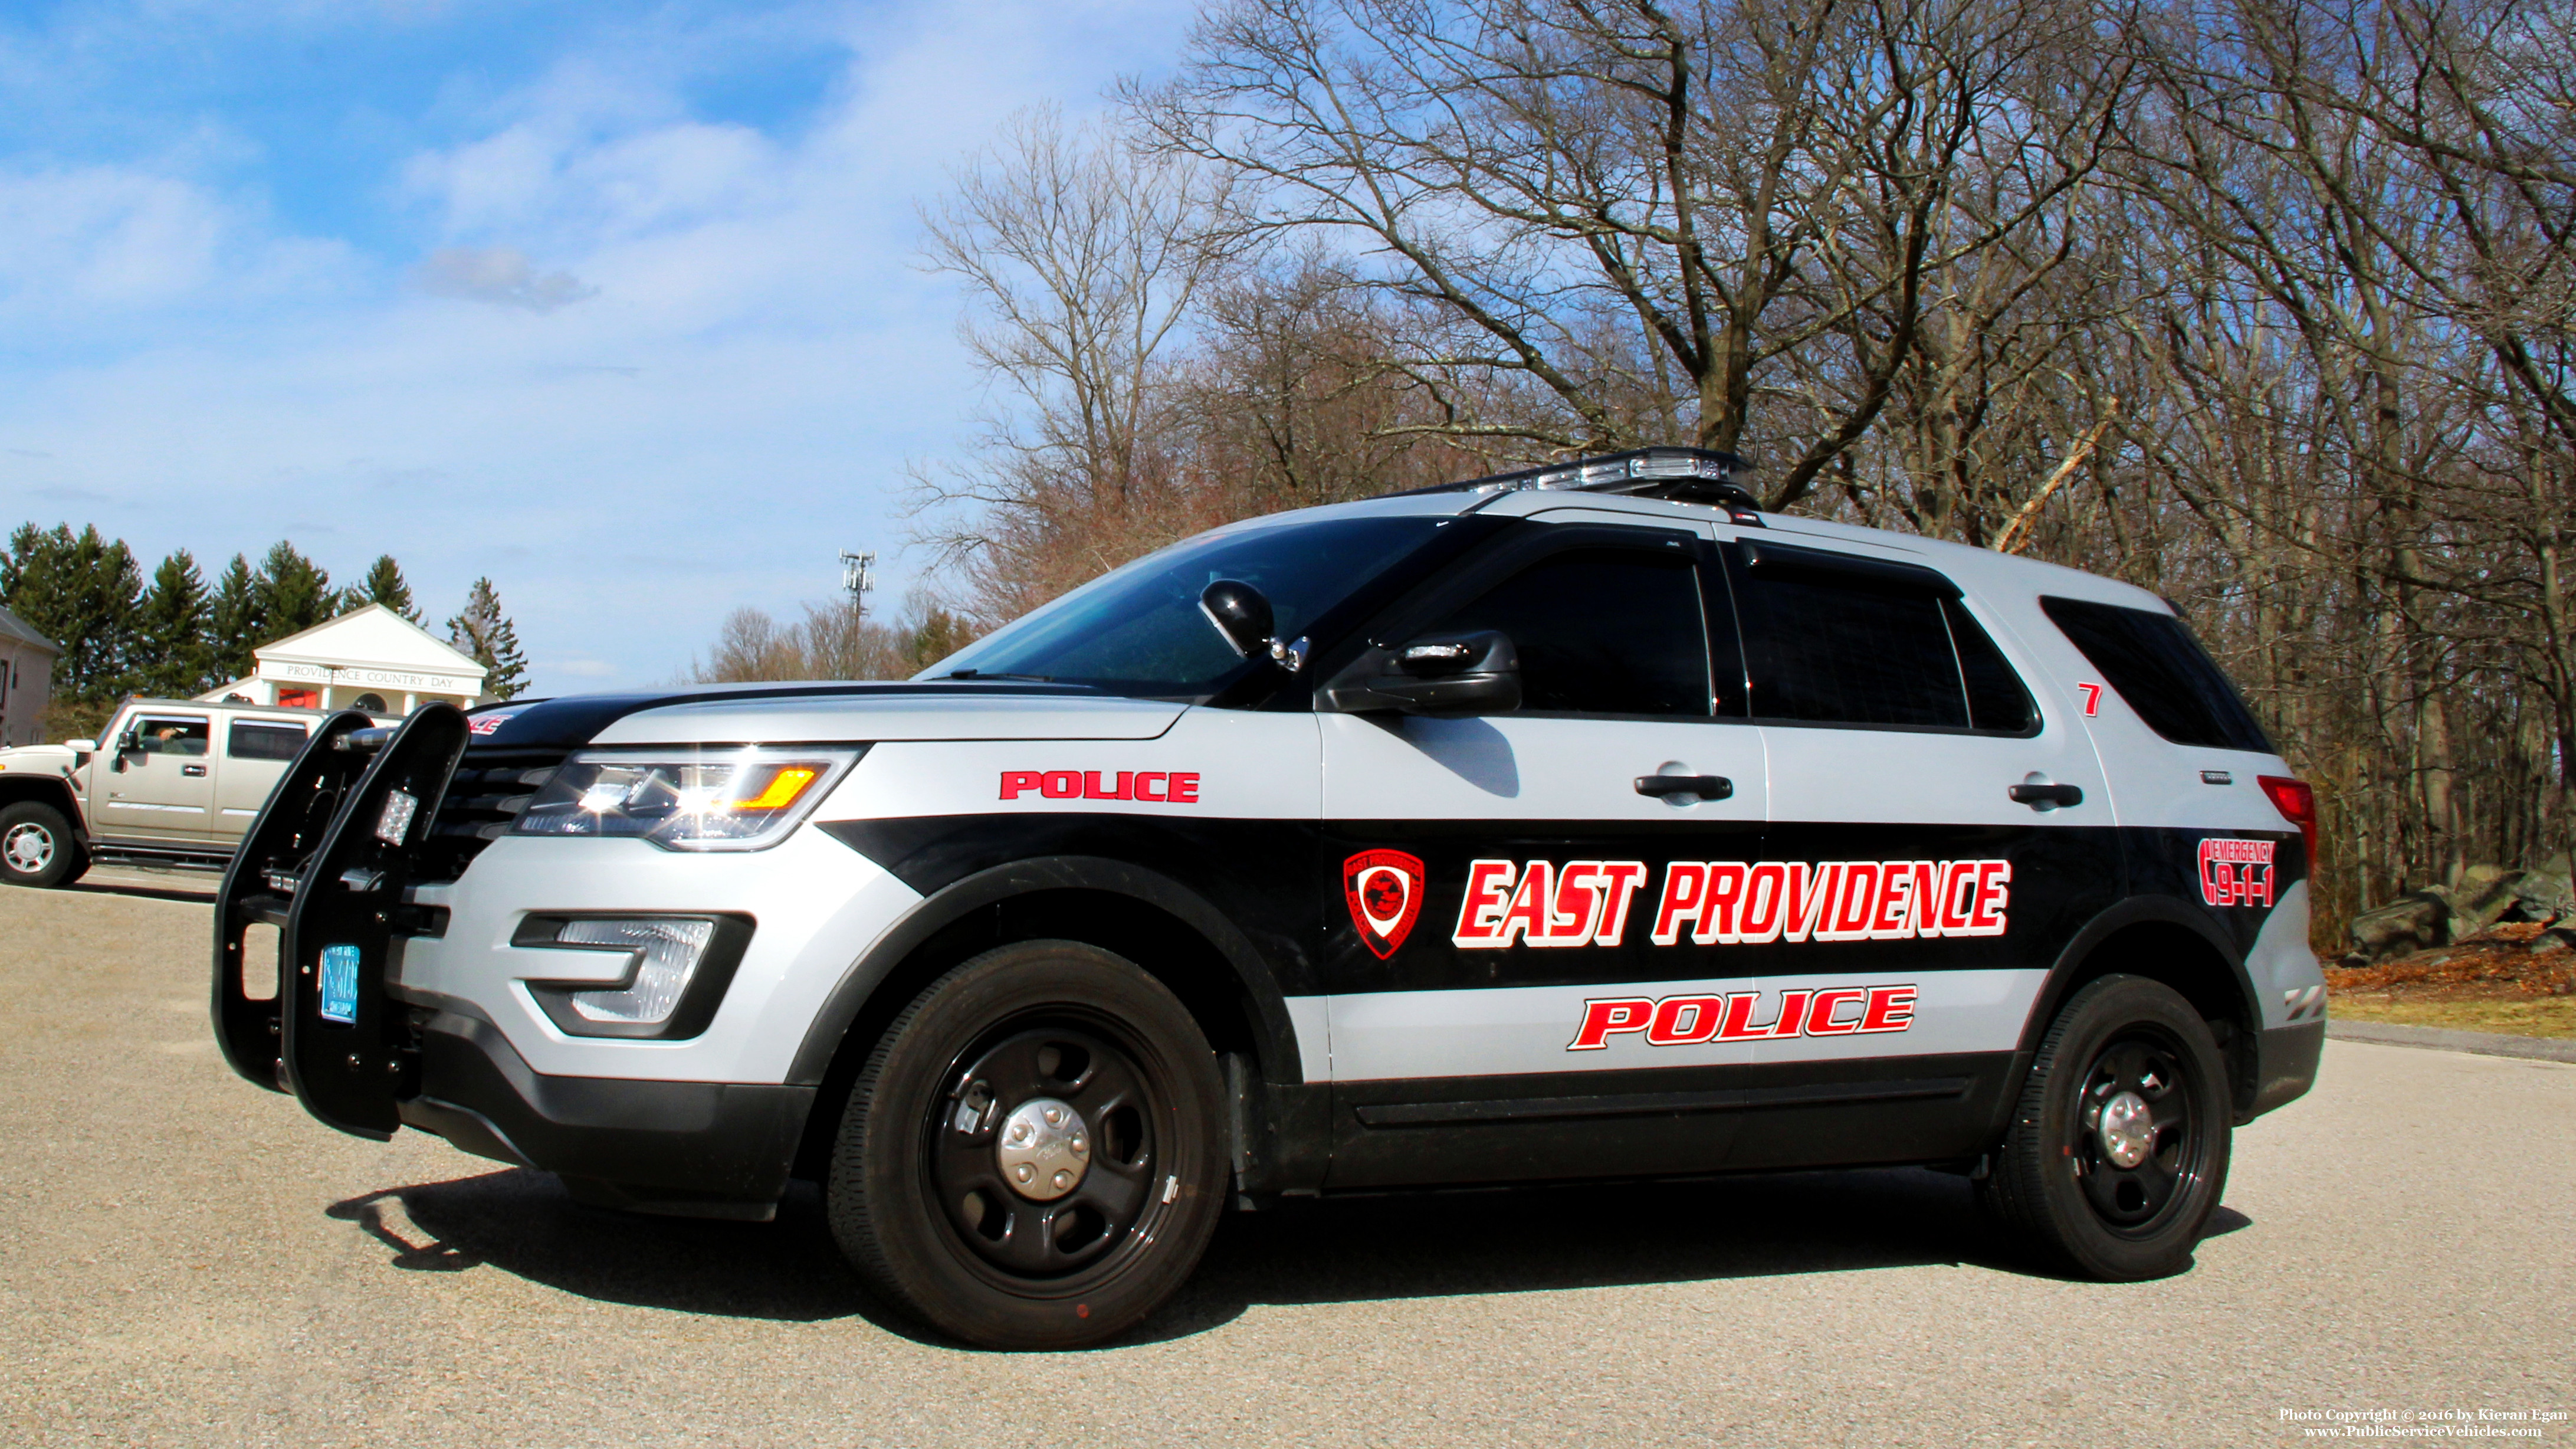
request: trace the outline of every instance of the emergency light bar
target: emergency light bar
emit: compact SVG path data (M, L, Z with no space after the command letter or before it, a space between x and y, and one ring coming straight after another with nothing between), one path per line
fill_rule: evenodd
M1759 526L1759 501L1733 478L1744 466L1742 459L1731 453L1676 446L1656 446L1460 481L1418 490L1427 493L1459 491L1488 494L1528 490L1573 490L1648 496L1721 506L1738 523Z

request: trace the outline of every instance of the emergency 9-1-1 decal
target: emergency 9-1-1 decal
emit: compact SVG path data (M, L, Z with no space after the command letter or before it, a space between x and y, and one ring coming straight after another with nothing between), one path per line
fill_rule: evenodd
M2277 846L2274 841L2225 838L2202 839L2197 855L2203 901L2212 906L2272 906L2275 902L2274 872Z
M1653 872L1637 861L1526 861L1479 859L1470 864L1452 943L1462 948L1618 946L1638 900L1651 901L1648 937L1654 945L1723 945L2000 936L2006 932L2012 865L2006 860L1668 863L1654 891L1642 891Z

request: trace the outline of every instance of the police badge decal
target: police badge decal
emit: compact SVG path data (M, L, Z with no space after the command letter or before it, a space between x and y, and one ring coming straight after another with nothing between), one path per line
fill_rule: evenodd
M1401 851L1378 849L1356 853L1345 860L1343 874L1346 901L1362 942L1381 960L1392 956L1405 940L1420 914L1425 869L1419 859Z

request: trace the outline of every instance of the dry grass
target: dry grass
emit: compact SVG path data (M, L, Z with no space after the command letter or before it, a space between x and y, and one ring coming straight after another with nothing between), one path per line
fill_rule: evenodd
M2501 924L2467 941L2362 968L2327 968L2332 1015L2345 1019L2546 1037L2576 1038L2576 953L2557 937L2542 937L2538 923Z

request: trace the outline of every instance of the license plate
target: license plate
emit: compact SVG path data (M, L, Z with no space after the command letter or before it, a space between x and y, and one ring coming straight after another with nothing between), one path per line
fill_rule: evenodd
M323 1020L344 1025L354 1025L357 1012L360 951L356 945L329 945L321 952L319 1014Z

